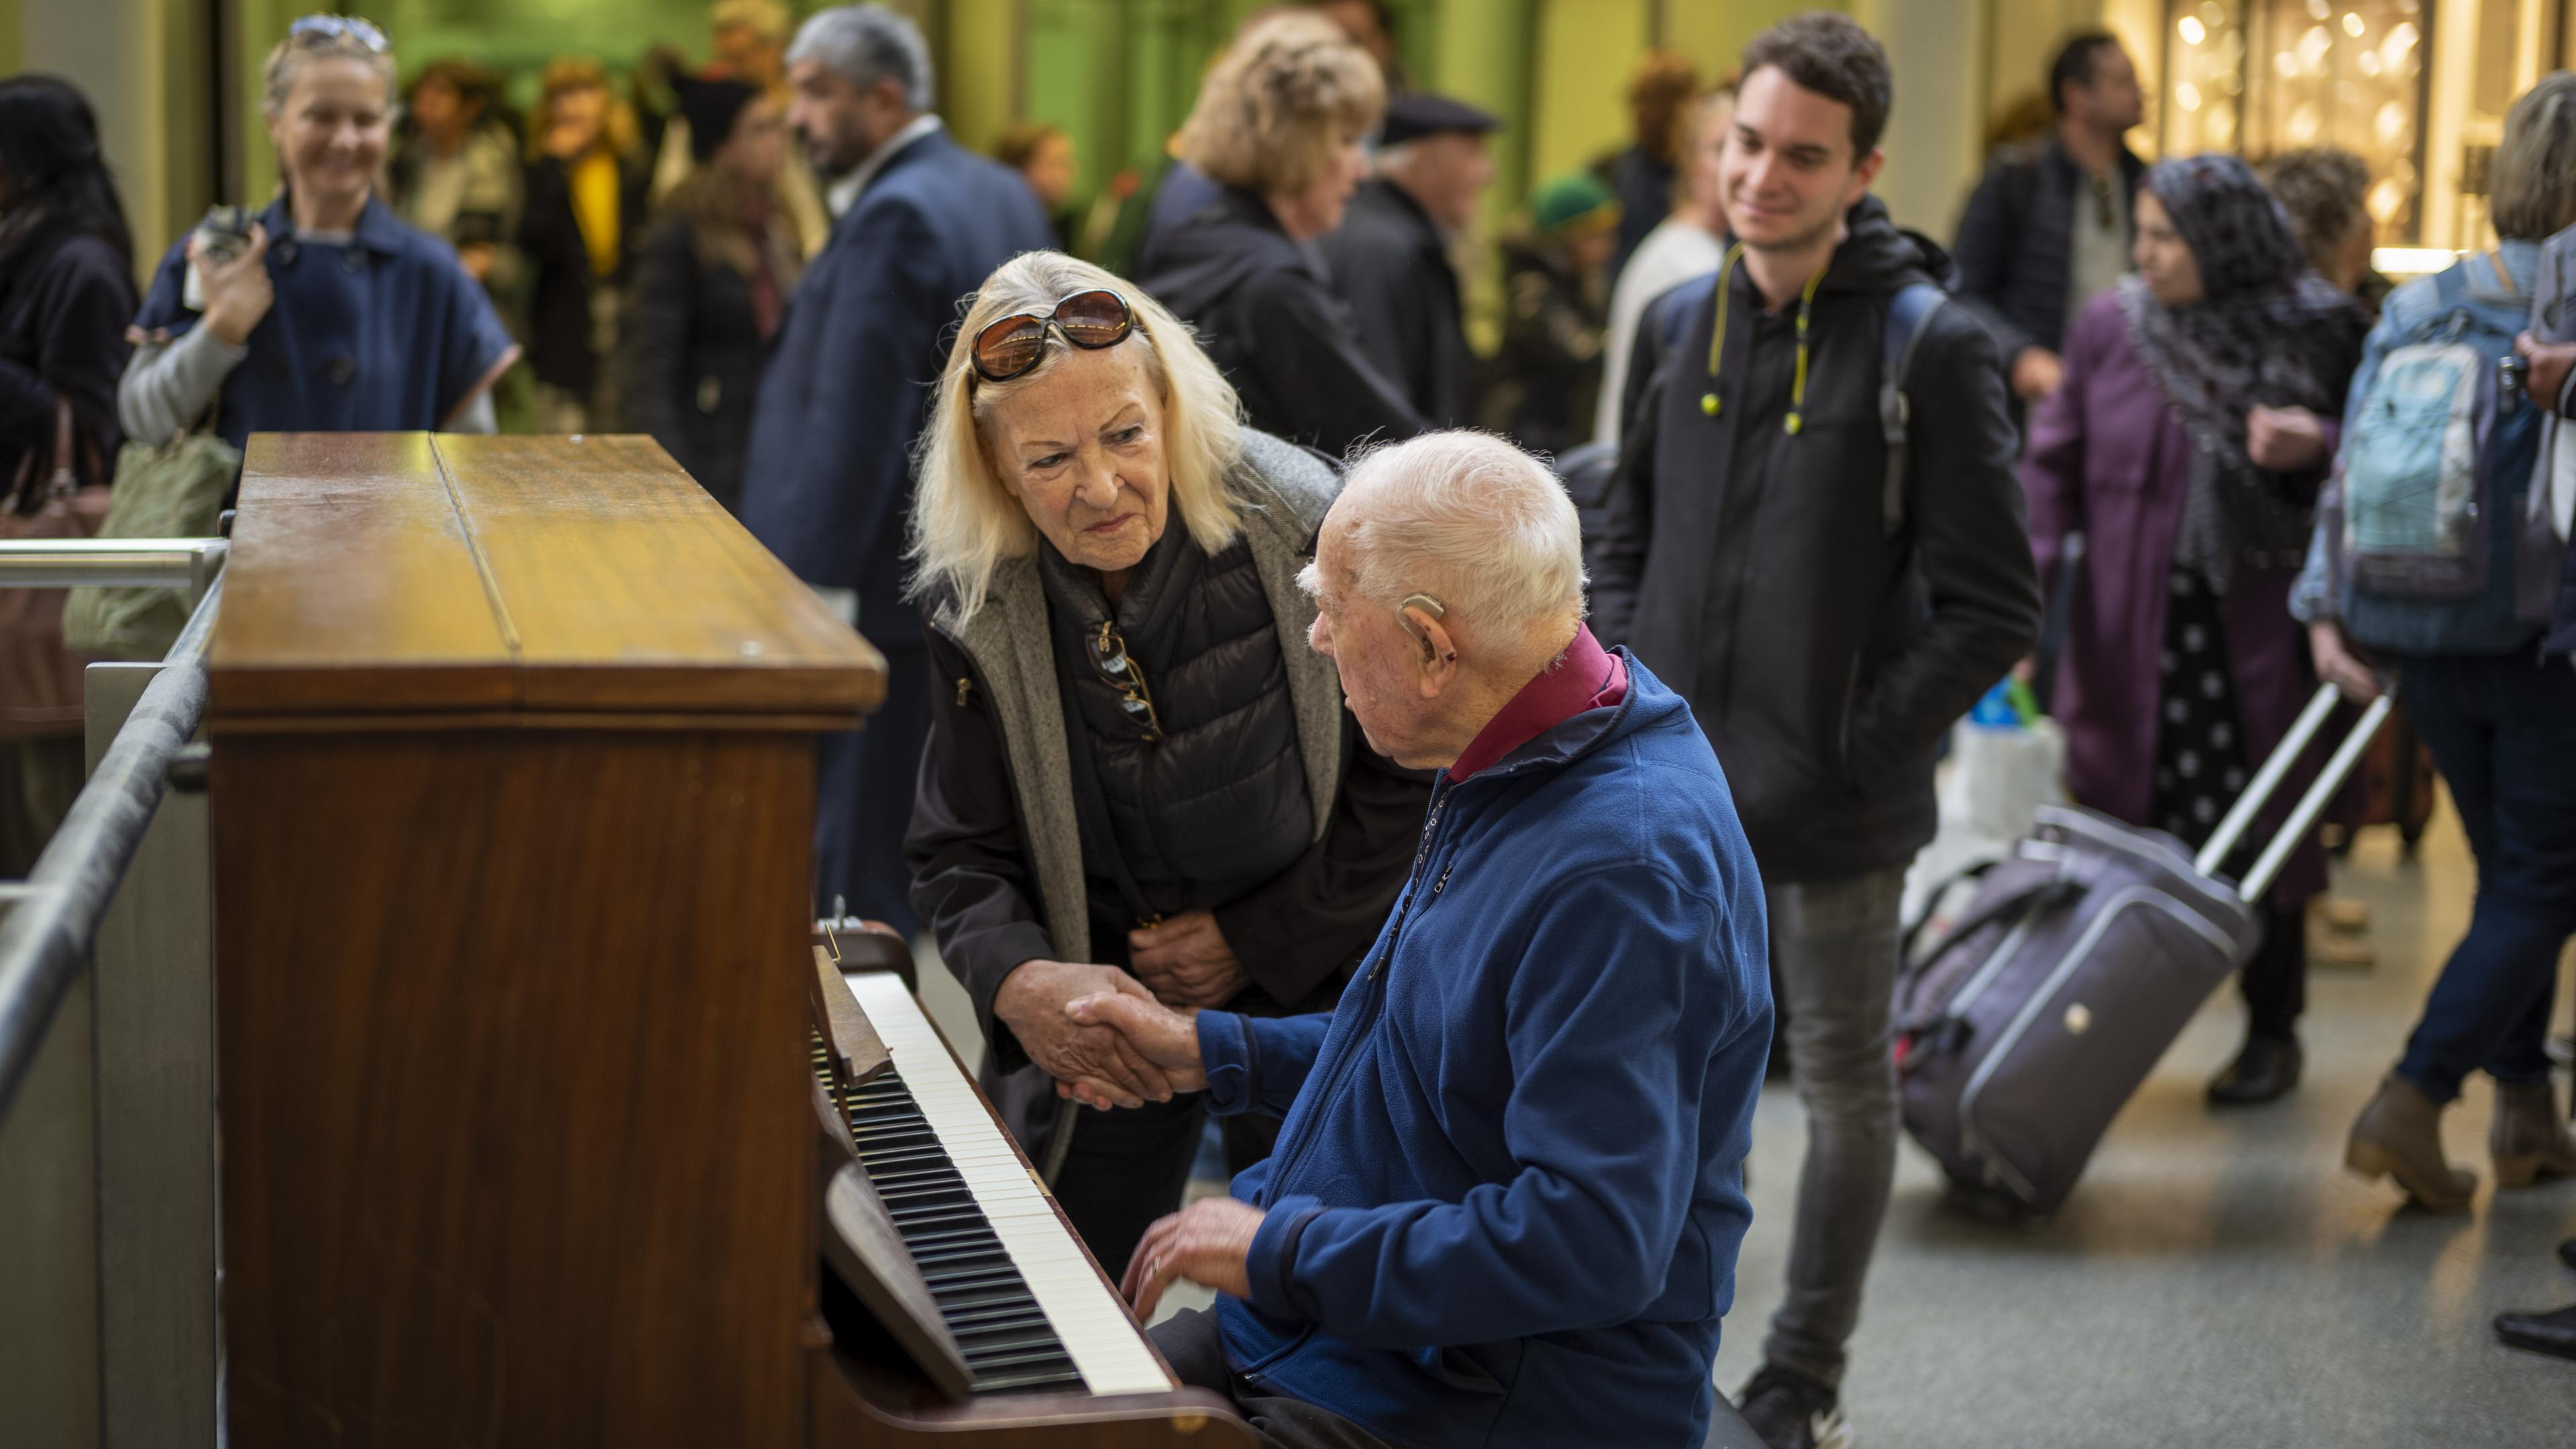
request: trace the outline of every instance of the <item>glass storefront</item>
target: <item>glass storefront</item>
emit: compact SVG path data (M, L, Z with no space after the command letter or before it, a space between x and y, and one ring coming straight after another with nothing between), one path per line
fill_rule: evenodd
M2570 0L2167 0L2162 33L2159 151L2168 155L2229 148L2257 158L2301 146L2333 145L2361 155L2375 180L2368 202L2381 244L2460 249L2481 244L2486 234L2485 167L2511 99L2556 64L2568 42Z

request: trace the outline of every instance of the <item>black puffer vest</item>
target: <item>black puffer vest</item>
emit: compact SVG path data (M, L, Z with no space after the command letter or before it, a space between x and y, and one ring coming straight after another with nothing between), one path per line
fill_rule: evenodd
M1114 616L1094 577L1042 544L1040 565L1069 716L1080 720L1067 745L1087 751L1096 793L1077 786L1076 801L1097 949L1123 961L1124 931L1136 923L1114 860L1157 915L1215 908L1270 880L1297 860L1313 839L1313 812L1274 615L1248 546L1241 538L1212 558L1199 548L1176 515L1131 577L1114 614L1115 630L1150 696L1161 737L1098 664L1101 625Z

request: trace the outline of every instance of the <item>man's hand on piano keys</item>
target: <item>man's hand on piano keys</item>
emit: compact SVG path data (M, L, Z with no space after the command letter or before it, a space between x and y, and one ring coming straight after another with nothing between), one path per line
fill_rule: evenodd
M1121 1286L1140 1324L1149 1320L1166 1286L1185 1279L1240 1298L1249 1298L1248 1255L1265 1211L1227 1196L1203 1199L1157 1221L1146 1231L1129 1262Z
M1178 914L1157 925L1131 931L1131 967L1159 1001L1182 1010L1222 1007L1249 983L1249 977L1229 946L1212 914L1203 910Z
M1152 998L1139 980L1113 967L1032 959L1014 969L995 996L994 1013L1009 1027L1029 1058L1060 1083L1084 1082L1090 1105L1138 1107L1148 1100L1168 1102L1175 1089L1165 1075L1111 1026L1083 1024L1069 1017L1064 1007L1072 1000L1097 994L1122 995L1151 1006Z
M1207 1083L1198 1044L1195 1011L1176 1011L1129 991L1097 993L1070 1001L1063 1010L1069 1019L1088 1028L1115 1030L1135 1053L1161 1071L1176 1092L1203 1091ZM1058 1094L1098 1107L1105 1084L1080 1078L1058 1080Z

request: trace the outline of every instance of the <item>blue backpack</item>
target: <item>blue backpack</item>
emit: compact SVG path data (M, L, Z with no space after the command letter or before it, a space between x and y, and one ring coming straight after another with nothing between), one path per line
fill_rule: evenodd
M2511 356L2522 302L2492 253L2463 261L2435 276L2435 313L2385 350L2366 395L2354 405L2342 443L2339 473L2321 506L2332 577L2348 622L2369 643L2440 652L2512 646L2522 626L2545 620L2555 589L2559 543L2547 511L2524 507L2540 416L2533 403L2500 387L2498 361ZM2480 280L2471 268L2492 272L2502 289Z

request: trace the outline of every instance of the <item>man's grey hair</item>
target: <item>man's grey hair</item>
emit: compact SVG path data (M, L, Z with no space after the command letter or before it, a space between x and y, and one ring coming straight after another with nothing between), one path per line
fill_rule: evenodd
M786 55L789 65L815 61L864 92L889 77L901 83L908 106L924 113L934 108L933 73L929 50L920 31L909 18L883 5L856 4L822 10L803 23Z
M1390 609L1418 591L1439 598L1449 620L1556 651L1583 617L1585 584L1579 519L1561 481L1547 465L1493 434L1460 430L1431 433L1366 452L1350 468L1334 510L1344 515L1358 593ZM1311 593L1320 581L1311 566L1304 578Z

